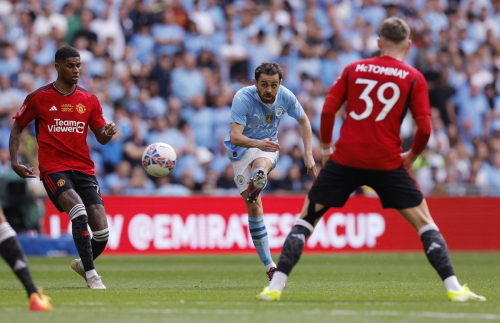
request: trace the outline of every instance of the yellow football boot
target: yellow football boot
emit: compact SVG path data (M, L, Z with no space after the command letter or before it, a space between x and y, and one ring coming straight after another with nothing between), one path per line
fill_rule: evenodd
M486 297L478 295L472 292L467 286L467 284L464 284L462 290L457 292L453 291L448 291L448 297L450 301L456 302L477 301L486 301Z
M269 287L265 287L261 293L256 296L255 297L256 300L267 301L271 302L272 301L279 301L280 299L281 293L277 290L275 290L269 291Z

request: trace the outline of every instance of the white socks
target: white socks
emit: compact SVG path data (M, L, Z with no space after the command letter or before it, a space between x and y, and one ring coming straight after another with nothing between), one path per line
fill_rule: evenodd
M276 271L274 274L269 286L269 291L274 290L278 290L281 294L287 280L288 276L282 272Z
M3 241L16 236L16 233L12 228L8 222L3 222L5 223L0 224L0 243L4 242Z
M265 265L265 268L266 272L269 272L270 268L277 267L277 265L273 262L267 265Z
M462 290L462 286L460 285L456 276L454 275L445 279L443 282L447 291L453 291L457 292Z
M91 269L93 270L86 271L86 278L88 279L94 276L97 276L97 273L95 269Z

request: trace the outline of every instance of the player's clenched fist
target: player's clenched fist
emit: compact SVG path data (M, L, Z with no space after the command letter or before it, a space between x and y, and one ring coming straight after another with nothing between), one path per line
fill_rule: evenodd
M108 136L112 136L116 134L117 132L117 128L116 123L115 125L113 121L109 121L104 127L104 133Z
M272 141L272 138L265 139L260 141L258 148L263 151L270 152L275 152L280 150L280 146L279 144Z

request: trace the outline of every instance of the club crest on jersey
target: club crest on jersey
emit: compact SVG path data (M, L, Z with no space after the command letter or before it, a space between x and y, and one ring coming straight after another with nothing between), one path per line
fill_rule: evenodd
M271 123L273 121L274 117L274 115L266 115L266 118L265 119L267 123Z
M240 174L240 175L237 176L236 180L238 184L239 185L243 185L245 181L245 180L244 176Z
M84 114L86 110L86 108L83 104L79 103L81 104L77 104L76 107L77 112L81 114Z
M58 186L61 187L65 184L65 180L64 179L60 179L57 183Z
M282 107L279 107L276 112L276 116L279 117L283 114L284 111Z

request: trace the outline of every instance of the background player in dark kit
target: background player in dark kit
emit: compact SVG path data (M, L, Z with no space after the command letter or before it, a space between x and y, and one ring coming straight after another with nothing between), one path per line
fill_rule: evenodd
M17 240L16 233L7 221L5 216L1 207L0 208L0 254L11 268L23 285L29 297L29 309L32 311L53 311L52 305L50 303L50 298L44 294L42 289L37 290L32 279L29 267L25 256L21 246Z
M106 216L99 190L99 185L94 175L94 164L90 158L86 138L88 126L94 133L98 142L104 145L117 133L117 126L112 122L106 123L102 115L102 109L96 97L77 85L81 66L79 52L68 45L59 49L55 55L55 66L58 76L56 81L39 89L27 96L22 106L14 117L15 121L11 132L9 145L12 167L20 177L35 177L32 170L18 163L18 153L22 130L34 119L39 150L38 156L40 175L49 197L59 211L68 213L72 223L73 238L80 257L71 263L71 268L83 277L91 289L106 289L95 269L93 260L99 256L105 248L109 234ZM93 232L92 240L87 229L87 223Z

